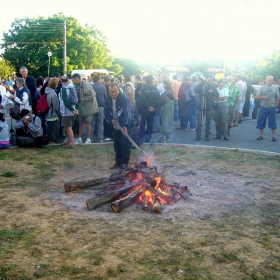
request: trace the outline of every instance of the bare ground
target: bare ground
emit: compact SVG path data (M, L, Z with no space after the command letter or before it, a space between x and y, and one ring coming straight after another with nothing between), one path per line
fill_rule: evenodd
M1 167L0 178L0 279L140 279L144 280L167 279L280 279L280 191L279 176L280 158L230 151L216 151L167 146L154 147L156 163L160 169L169 169L168 181L182 183L189 186L189 190L180 202L174 205L165 207L161 215L144 212L136 205L130 207L119 214L112 213L108 204L93 211L86 210L85 200L95 194L93 190L64 194L63 183L68 180L109 176L111 172L108 167L113 164L114 153L111 145L99 145L81 146L69 151L56 146L39 149L13 149L1 151L0 158ZM131 163L135 162L139 154L133 149Z

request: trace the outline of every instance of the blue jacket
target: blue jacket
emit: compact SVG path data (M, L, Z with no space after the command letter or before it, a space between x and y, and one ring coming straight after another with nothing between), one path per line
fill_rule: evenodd
M120 92L117 98L116 103L116 107L118 115L119 120L119 124L123 127L132 127L133 125L133 112L130 103L129 99L122 93ZM113 118L112 97L108 95L105 102L104 112L104 116L105 120L110 124Z

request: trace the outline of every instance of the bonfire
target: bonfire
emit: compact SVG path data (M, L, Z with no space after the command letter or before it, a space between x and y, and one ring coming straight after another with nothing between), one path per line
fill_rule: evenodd
M69 182L64 184L64 188L66 192L74 191L89 188L99 190L96 196L93 197L86 200L86 205L88 210L93 210L107 203L111 203L111 208L113 212L117 213L130 206L135 203L142 205L142 209L145 211L151 211L155 213L161 213L164 205L171 205L180 200L187 188L187 186L175 183L171 184L166 181L167 170L164 170L160 173L154 163L154 155L152 150L150 147L144 154L136 164L124 170L117 171L108 177L76 182Z

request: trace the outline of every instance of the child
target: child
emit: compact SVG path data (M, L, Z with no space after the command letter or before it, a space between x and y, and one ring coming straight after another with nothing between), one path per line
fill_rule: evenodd
M6 121L5 120L4 116L1 112L0 115L0 149L4 149L9 148L10 144L9 143L9 127Z
M249 109L249 120L252 120L252 114L255 106L254 101L254 99L251 94Z
M166 96L166 101L160 111L161 125L160 132L161 130L161 143L165 143L170 142L170 137L173 131L174 117L174 96L172 92L168 92L168 93Z

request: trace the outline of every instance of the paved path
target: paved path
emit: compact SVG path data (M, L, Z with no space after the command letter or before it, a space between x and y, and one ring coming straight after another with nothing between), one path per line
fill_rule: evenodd
M274 152L280 153L280 114L277 114L277 120L278 130L276 130L276 135L277 141L272 143L272 137L270 129L266 128L264 132L264 140L256 140L259 135L259 131L256 127L256 120L249 120L245 121L237 127L232 127L230 136L228 141L215 139L215 125L213 121L211 130L210 141L205 141L203 132L201 141L195 141L196 133L191 131L181 130L176 129L179 125L179 121L174 123L174 132L172 142L179 144L185 144L200 145L213 146L233 148L239 148L265 151ZM154 133L152 138L156 143L160 137L160 133Z

